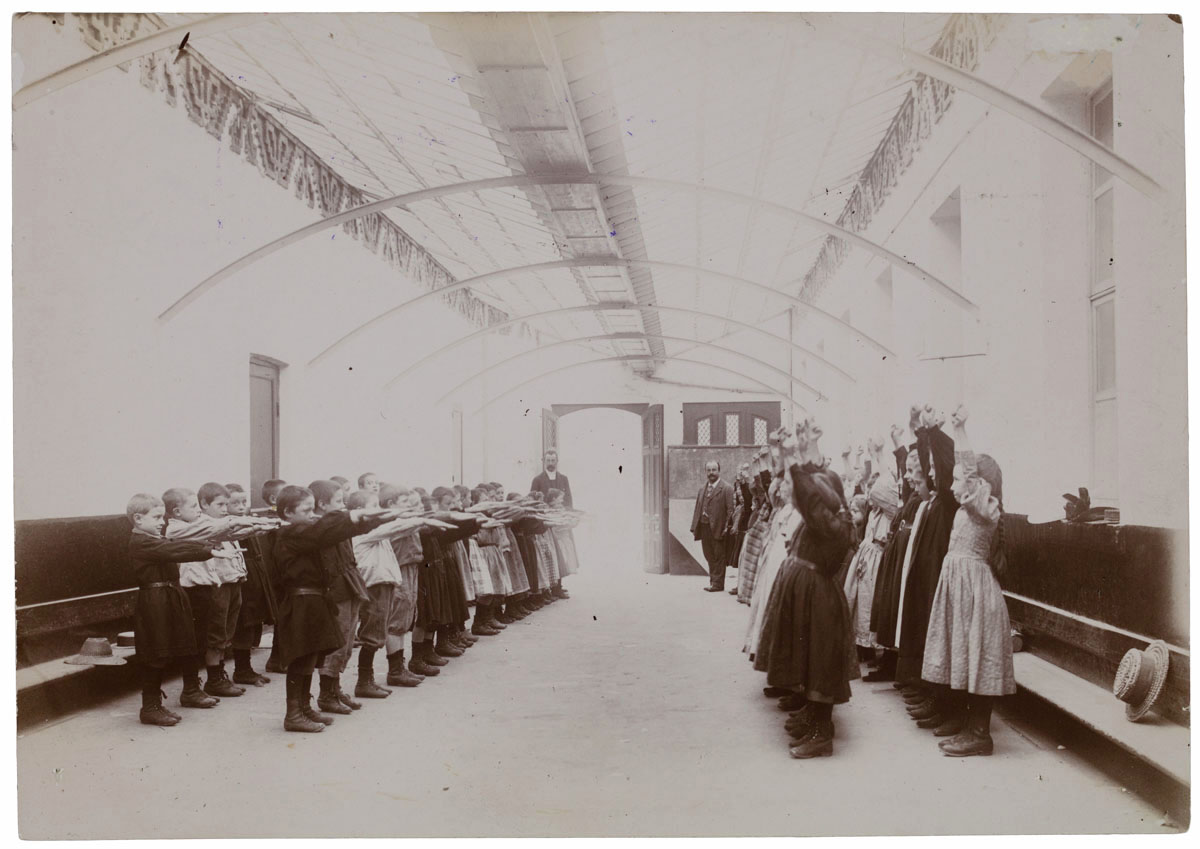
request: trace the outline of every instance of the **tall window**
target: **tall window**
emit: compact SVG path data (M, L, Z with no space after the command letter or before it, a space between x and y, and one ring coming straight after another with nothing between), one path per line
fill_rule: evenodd
M1114 501L1118 493L1116 349L1114 225L1114 185L1112 175L1098 164L1093 164L1091 210L1092 252L1090 298L1092 381L1092 462L1093 494L1099 499ZM1090 132L1097 141L1111 149L1114 144L1114 108L1112 84L1110 80L1092 96L1089 106Z
M696 445L707 446L711 444L711 418L705 417L697 421L697 438Z
M738 413L725 414L725 445L740 445L739 421L740 417Z
M754 440L754 445L766 445L768 436L768 423L767 419L756 416L753 418Z

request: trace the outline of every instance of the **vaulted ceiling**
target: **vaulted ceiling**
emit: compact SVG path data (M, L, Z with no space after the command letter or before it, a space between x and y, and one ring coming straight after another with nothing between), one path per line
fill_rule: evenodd
M356 14L278 15L194 40L189 46L256 99L344 178L374 200L439 185L517 175L595 174L658 178L731 190L834 221L913 83L913 74L888 58L852 47L801 14ZM757 324L779 309L779 303L749 288L688 270L697 266L795 293L819 252L825 234L759 207L663 187L580 184L469 192L389 210L386 214L460 280L500 269L578 258L646 260L673 264L558 268L490 280L474 288L474 295L514 316L587 304L614 303L614 309L567 312L537 320L538 331L549 339L616 333L624 337L594 346L616 355L646 355L631 364L641 374L652 374L664 353L682 354L690 345L654 336L713 338L722 326L695 310ZM924 53L948 24L947 15L842 15L838 24ZM677 305L693 312L638 310L635 305ZM185 25L197 16L161 15L166 26Z

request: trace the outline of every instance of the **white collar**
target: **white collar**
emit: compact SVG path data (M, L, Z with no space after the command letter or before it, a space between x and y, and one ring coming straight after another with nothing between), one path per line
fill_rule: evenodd
M549 480L555 480L557 477L557 471L551 472L547 470L543 470Z

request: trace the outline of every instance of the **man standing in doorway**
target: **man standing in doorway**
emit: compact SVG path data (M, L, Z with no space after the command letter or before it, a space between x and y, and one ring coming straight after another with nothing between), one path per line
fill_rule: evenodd
M709 460L705 466L707 482L698 492L691 528L694 539L701 541L704 556L709 569L710 583L704 588L706 592L721 592L724 588L726 563L725 556L726 528L735 503L732 486L720 479L720 463L716 460Z
M550 489L558 489L564 493L564 501L566 508L573 509L572 495L567 477L557 470L558 457L556 449L550 448L544 453L544 471L534 478L530 486L531 491L537 491L547 495Z
M548 499L550 490L560 490L563 494L563 504L568 510L573 508L572 496L568 479L557 470L558 457L556 449L550 448L545 451L543 459L544 465L544 471L535 477L531 483L531 491L541 492ZM552 592L555 597L561 599L567 599L571 597L559 582L552 588Z

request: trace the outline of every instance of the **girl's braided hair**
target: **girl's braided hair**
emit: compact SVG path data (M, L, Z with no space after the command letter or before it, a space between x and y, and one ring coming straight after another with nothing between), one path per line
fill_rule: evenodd
M980 454L977 459L978 474L990 485L993 497L997 499L1000 509L1000 514L990 547L988 561L995 576L999 579L1007 570L1007 559L1005 541L1005 516L1003 504L1003 477L1000 467L992 457L986 454Z

